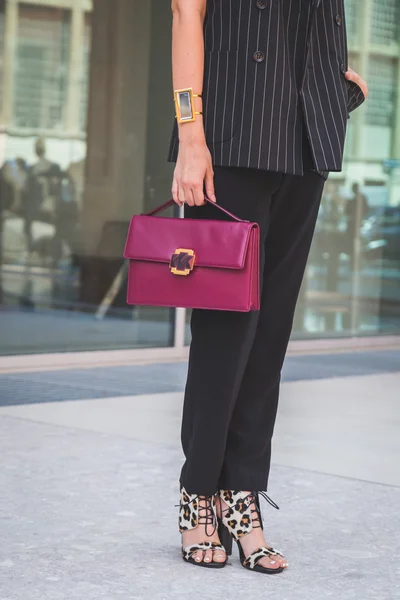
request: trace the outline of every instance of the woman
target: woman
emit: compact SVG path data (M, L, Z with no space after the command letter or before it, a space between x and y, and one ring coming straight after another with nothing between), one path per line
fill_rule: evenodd
M172 191L176 204L185 206L185 218L225 218L209 203L205 203L205 195L244 219L260 223L262 296L260 312L241 313L193 310L191 324L192 338L182 424L182 442L186 460L181 473L180 527L184 560L202 566L220 568L225 565L233 537L238 543L242 563L246 568L270 574L282 572L287 566L286 558L265 541L259 506L259 494L267 489L271 451L271 442L277 410L280 374L291 330L294 311L312 239L324 183L329 171L340 171L348 114L364 101L368 91L365 82L347 66L347 46L343 0L172 0L173 24L173 80L177 113L168 160L176 162Z

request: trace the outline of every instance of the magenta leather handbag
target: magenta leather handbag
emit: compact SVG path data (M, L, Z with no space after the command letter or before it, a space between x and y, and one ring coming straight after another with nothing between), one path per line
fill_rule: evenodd
M132 216L126 242L124 257L129 260L127 304L153 306L194 308L244 312L260 310L260 234L258 224L242 220L215 203L207 200L233 220L219 220L168 218L154 216L174 204L173 199L146 214Z

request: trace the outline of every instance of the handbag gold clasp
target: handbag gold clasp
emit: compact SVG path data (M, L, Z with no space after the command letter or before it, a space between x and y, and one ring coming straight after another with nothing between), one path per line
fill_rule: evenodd
M169 266L172 274L186 276L190 274L194 267L195 263L195 252L191 249L177 248L171 258L170 264Z

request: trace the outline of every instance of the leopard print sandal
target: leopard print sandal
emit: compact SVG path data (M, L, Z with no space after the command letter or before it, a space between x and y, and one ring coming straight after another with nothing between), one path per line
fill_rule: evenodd
M222 516L222 521L220 521L219 534L221 542L228 547L228 539L234 539L238 545L240 560L243 567L250 570L267 574L275 574L283 572L285 567L280 567L276 569L271 569L258 564L261 559L265 557L283 556L279 551L274 548L267 546L261 548L257 548L250 556L246 557L240 543L240 538L250 533L255 528L259 527L263 528L259 499L259 493L273 506L278 509L280 508L263 492L255 492L251 493L228 490L220 490L220 498L228 505L228 509L224 510ZM251 509L252 503L256 509Z
M179 529L180 533L196 528L200 524L206 525L206 535L211 537L217 529L216 504L216 500L215 496L201 497L197 495L188 493L185 488L181 487L181 493L179 517ZM224 546L215 542L201 542L203 543L192 544L182 548L182 557L184 561L199 566L210 568L224 568L227 562L227 557L224 562L217 562L213 561L209 562L202 561L198 563L193 557L198 551L219 550L226 553ZM206 506L202 508L199 504L199 500L206 500ZM207 530L209 525L211 528L211 534Z

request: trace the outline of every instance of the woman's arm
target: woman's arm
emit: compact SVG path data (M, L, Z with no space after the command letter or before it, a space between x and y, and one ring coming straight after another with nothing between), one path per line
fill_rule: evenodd
M174 90L192 87L195 94L201 94L203 86L204 66L204 44L203 27L207 0L172 0L173 23L172 34L172 54L173 84ZM202 115L197 115L195 121L178 125L179 131L179 152L175 169L172 190L173 197L176 203L180 205L184 202L191 206L200 206L204 204L204 182L207 196L215 201L211 156L206 144ZM202 111L202 98L195 98L195 111Z

